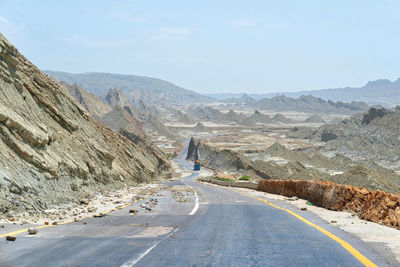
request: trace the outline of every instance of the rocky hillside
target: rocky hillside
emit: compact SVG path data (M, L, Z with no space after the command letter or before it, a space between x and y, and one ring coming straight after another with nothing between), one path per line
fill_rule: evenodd
M149 105L163 105L180 104L185 105L191 103L208 103L214 101L213 99L183 88L169 82L159 79L149 77L132 75L125 75L106 73L87 73L75 74L63 72L51 71L45 71L45 72L59 81L63 81L69 84L73 84L75 83L82 87L87 91L101 97L105 96L111 88L120 88L127 96L129 101L137 103L139 100Z
M328 142L326 146L327 149L334 149L339 151L344 154L355 155L360 158L367 158L379 161L386 161L394 163L400 159L400 110L394 110L378 109L372 108L360 118L353 118L350 127L346 127L348 123L346 121L336 124L327 126L321 129L324 132L328 132L336 135L337 137Z
M156 151L129 141L121 135L109 130L99 123L54 80L39 70L23 56L0 33L0 214L5 216L24 211L33 212L60 206L70 206L73 202L78 203L80 199L104 190L110 190L154 179L162 172L170 169L169 164L164 156Z
M295 128L289 133L288 137L293 137L310 139L327 142L324 149L329 153L340 153L359 160L370 159L375 161L387 167L393 167L398 170L399 166L398 161L400 158L400 110L396 109L391 110L371 108L368 112L361 114L357 114L352 117L336 123L330 124L326 124L317 129L303 128Z
M357 162L341 154L337 154L332 157L325 156L317 150L310 149L306 151L293 151L277 143L273 143L264 153L275 158L282 158L291 161L297 161L307 166L311 166L323 173L329 174L328 179L330 181L345 184L349 184L368 188L371 190L382 190L388 192L400 192L400 176L392 170L384 168L370 161Z
M242 113L239 114L234 111L231 108L228 112L223 115L223 118L225 121L238 122L247 117Z
M325 122L322 117L316 114L313 115L304 120L304 122L309 123L325 123Z
M125 108L117 105L108 113L98 118L99 121L114 131L118 132L122 129L126 129L132 133L141 137L144 137L144 133L142 123L136 119L132 114L129 108Z
M297 179L301 180L308 179L320 179L325 180L324 175L312 169L304 167L304 165L297 161L290 162L283 166L271 162L261 161L253 161L242 154L238 152L230 150L219 150L192 138L190 141L188 150L187 159L192 160L200 160L201 164L210 168L220 170L240 173L244 175L249 175L254 178L273 179Z
M225 117L223 113L217 109L207 106L201 106L203 107L198 107L189 109L188 112L189 116L192 118L196 118L202 120L212 120L216 121L220 120L224 120Z
M112 117L116 122L122 116L125 123L120 125L119 130L123 128L128 131L134 134L138 134L137 130L141 130L143 127L143 131L148 133L154 130L160 136L164 136L173 140L177 140L181 137L177 132L167 127L162 123L161 118L157 115L159 112L150 107L141 101L134 103L130 102L124 92L118 88L116 88L109 91L106 97L106 100L109 105L113 107L111 114L107 114L100 119L103 122L112 127L114 123Z
M273 121L280 123L289 124L296 123L296 121L286 117L279 113L275 114L272 118Z
M370 164L366 165L352 161L352 160L342 155L336 155L335 157L329 158L316 151L302 152L304 151L292 151L277 143L268 148L264 153L275 158L282 158L286 160L286 163L278 164L272 161L258 160L253 160L236 151L226 150L220 150L203 143L198 140L191 139L188 150L187 159L196 160L200 160L201 164L210 168L245 175L249 175L253 178L284 180L294 179L295 180L321 180L334 182L344 184L365 187L371 190L382 190L388 192L396 193L400 192L400 178L394 171L383 168L375 164ZM333 169L336 173L330 173Z
M257 122L262 123L269 123L267 124L275 123L275 121L267 115L261 113L257 110L255 110L255 111L249 118Z
M96 96L93 94L87 92L81 87L75 84L71 85L69 85L61 81L60 85L74 97L87 111L95 117L99 117L111 111L111 107L102 101Z

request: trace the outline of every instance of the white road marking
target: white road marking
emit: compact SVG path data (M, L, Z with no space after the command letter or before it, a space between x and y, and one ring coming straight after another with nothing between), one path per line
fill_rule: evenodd
M194 215L197 211L199 207L199 198L196 192L194 190L195 200L195 205L191 212L190 211L189 215Z
M130 260L121 265L121 267L131 267L135 265L137 263L155 248L161 241L159 241L142 253L136 258Z
M120 267L131 267L135 265L136 264L148 254L158 245L160 244L162 240L160 240L156 242L150 247L145 251L142 253L138 255L138 257L132 259L122 264ZM176 227L167 237L167 238L171 236L179 229L177 228Z
M238 200L234 202L240 203L243 203L247 201Z

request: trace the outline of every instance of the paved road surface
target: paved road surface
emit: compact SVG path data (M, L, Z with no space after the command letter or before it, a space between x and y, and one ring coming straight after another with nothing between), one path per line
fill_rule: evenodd
M86 224L78 222L41 229L37 235L29 236L24 233L20 234L15 242L5 241L4 236L0 241L0 266L179 266L336 266L364 266L361 262L337 242L287 212L278 209L259 200L222 187L197 183L193 181L199 173L194 173L188 177L170 184L181 188L185 186L192 190L182 191L188 202L179 202L174 199L174 193L168 186L147 198L158 198L158 204L152 212L141 212L137 215L129 215L128 211L132 206L113 212L106 217L85 219ZM379 266L390 265L365 243L329 224L310 212L298 210L286 202L268 200L277 206L291 210L350 244L358 253ZM184 161L182 155L177 161L188 168L192 168L191 163ZM140 202L132 205L140 210ZM12 226L7 225L6 230L1 229L0 235Z

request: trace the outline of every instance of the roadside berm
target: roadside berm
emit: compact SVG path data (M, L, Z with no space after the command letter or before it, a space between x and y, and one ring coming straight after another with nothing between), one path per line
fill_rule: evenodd
M336 211L350 211L354 212L362 219L396 228L400 231L400 194L387 193L379 190L373 191L360 187L339 184L325 181L305 180L260 180L258 184L257 190L269 193L291 197L295 196L309 201L314 205Z

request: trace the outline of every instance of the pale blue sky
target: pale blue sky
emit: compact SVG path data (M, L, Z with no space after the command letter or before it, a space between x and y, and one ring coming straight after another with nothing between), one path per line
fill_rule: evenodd
M250 0L242 1L226 0L176 1L172 0L146 1L111 1L89 0L82 1L0 0L0 31L29 59L41 69L57 70L77 73L94 71L142 75L161 78L197 92L246 92L257 93L352 86L360 86L368 81L380 78L397 79L400 75L400 1L373 0L263 1Z

